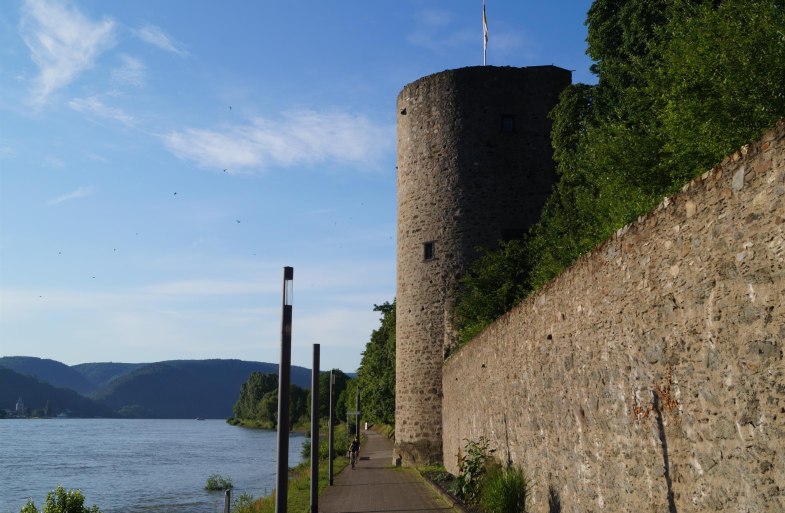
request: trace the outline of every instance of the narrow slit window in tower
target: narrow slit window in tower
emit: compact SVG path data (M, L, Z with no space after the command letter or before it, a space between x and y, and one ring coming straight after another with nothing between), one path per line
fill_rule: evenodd
M501 133L509 133L507 134L515 133L516 129L516 119L515 115L511 114L501 114L501 120L500 129Z
M435 241L428 241L423 244L423 259L426 261L435 259Z

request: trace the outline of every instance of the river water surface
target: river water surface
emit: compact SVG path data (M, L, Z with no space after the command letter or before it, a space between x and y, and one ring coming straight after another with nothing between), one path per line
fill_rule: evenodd
M231 478L235 488L233 494L250 493L256 497L268 494L275 485L276 463L276 432L230 426L221 420L20 419L0 420L0 513L17 513L31 497L40 511L45 503L46 493L60 485L70 489L82 489L86 506L97 505L105 513L169 512L174 513L223 512L223 492L205 492L204 487L209 476L216 473ZM302 460L300 453L305 437L293 434L290 438L289 465L294 466Z

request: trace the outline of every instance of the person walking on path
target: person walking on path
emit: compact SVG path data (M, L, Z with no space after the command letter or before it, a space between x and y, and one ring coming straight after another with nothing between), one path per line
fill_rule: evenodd
M351 443L349 447L351 466L353 470L358 460L360 447L359 435Z
M373 430L365 432L363 446L363 472L343 471L335 477L334 486L328 486L319 497L319 513L340 513L344 512L361 513L381 512L390 513L400 512L435 513L459 513L458 509L454 509L412 468L396 468L391 466L393 445L391 441Z

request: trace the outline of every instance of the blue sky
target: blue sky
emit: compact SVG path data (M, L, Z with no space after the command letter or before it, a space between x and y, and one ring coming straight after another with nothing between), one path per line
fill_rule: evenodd
M0 15L0 355L25 355L56 359L68 364L99 361L147 362L171 359L232 358L276 362L279 358L282 267L295 267L292 363L310 368L312 343L321 343L321 367L354 371L379 317L372 306L395 298L396 177L395 100L402 87L422 76L448 69L482 64L482 0L321 1L317 0L132 1L128 2L25 0L4 2ZM560 0L537 2L487 0L488 64L517 66L553 64L572 70L574 82L591 82L584 22L590 1Z

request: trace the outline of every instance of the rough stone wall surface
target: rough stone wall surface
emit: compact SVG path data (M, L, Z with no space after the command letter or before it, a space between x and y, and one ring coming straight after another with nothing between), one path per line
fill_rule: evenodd
M554 179L548 113L555 104L559 94L571 81L571 72L552 66L522 68L472 67L432 74L404 87L398 98L398 212L397 317L396 454L405 465L441 462L441 383L445 338L450 344L451 295L457 279L474 257L477 246L493 247L507 230L522 232L537 219ZM433 259L424 259L424 243L433 243Z
M781 123L760 140L745 147L665 201L655 211L629 225L534 296L524 302L447 360L443 370L443 426L445 466L457 473L457 455L465 439L489 438L500 461L508 458L527 473L534 486L530 504L534 512L785 512L785 239L785 123Z

